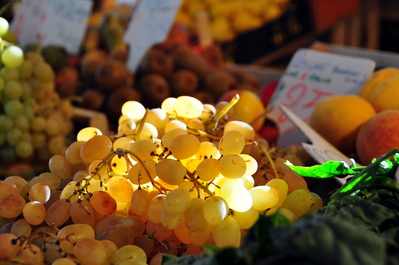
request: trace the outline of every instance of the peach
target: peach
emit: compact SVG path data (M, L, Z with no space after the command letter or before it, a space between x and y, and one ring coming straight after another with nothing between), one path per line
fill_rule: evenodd
M377 158L383 155L387 152L395 148L399 148L399 137L396 136L399 134L399 110L395 110L385 110L378 113L362 125L357 135L356 144L356 149L359 161L361 163L365 165L369 164L373 158Z

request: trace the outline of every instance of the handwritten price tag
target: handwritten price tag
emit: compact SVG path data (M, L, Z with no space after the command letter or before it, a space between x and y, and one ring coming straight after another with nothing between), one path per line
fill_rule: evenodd
M41 15L39 31L42 41L43 46L52 45L57 45L65 48L69 54L78 54L87 27L87 23L92 7L92 1L88 0L43 0L43 11Z
M300 49L294 55L282 77L271 100L272 111L269 113L269 117L277 123L280 133L279 139L277 145L284 148L293 144L298 144L307 140L307 137L297 129L295 125L286 117L278 107L280 105L286 106L307 123L315 105L322 99L331 95L358 94L361 87L373 71L375 67L375 62L369 59L346 56L315 51L307 49Z
M38 41L37 34L40 21L42 15L43 5L43 0L23 0L16 12L10 24L10 30L16 37L20 46L23 48L30 44L36 44Z
M137 5L132 18L125 33L124 40L129 46L129 55L127 63L128 68L133 72L135 72L139 63L149 48L156 44L164 41L168 33L176 14L181 4L181 0L142 0Z

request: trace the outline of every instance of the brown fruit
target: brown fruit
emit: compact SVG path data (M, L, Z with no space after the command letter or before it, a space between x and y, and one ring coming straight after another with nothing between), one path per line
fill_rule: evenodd
M196 98L202 102L204 104L210 104L214 105L216 102L216 101L213 95L210 93L206 91L196 91L190 96L192 96Z
M218 99L225 93L230 90L231 90L235 89L237 82L236 78L230 73L225 70L219 70L212 73L205 79L204 86L204 90L209 92L217 99Z
M106 59L101 57L99 58L93 58L82 61L81 66L81 74L83 81L85 81L87 85L91 86L95 85L95 74L97 69L104 63Z
M394 148L399 148L399 139L397 136L399 132L399 110L386 110L379 112L362 125L357 135L356 142L356 150L360 163L367 166L373 158L378 158Z
M138 83L137 87L142 96L143 102L146 107L152 108L156 107L160 107L164 99L165 99L171 95L170 86L166 79L162 76L158 74L149 74L140 79Z
M127 84L130 80L131 74L129 70L126 65L119 61L110 59L105 61L102 65L98 67L95 73L95 77L96 85L100 88L103 93L108 93L118 88Z
M158 74L167 77L172 73L174 66L173 61L171 56L165 52L161 50L153 48L148 51L145 55L140 64L137 71L140 76L146 75L152 73Z
M96 90L92 89L87 89L81 95L83 100L82 103L82 107L87 109L96 110L100 110L102 107L105 101L106 97L104 94Z
M204 79L211 71L210 67L207 63L204 58L197 54L195 52L191 47L184 45L180 45L173 51L172 55L176 70L177 69L187 69L193 71L200 79Z
M125 64L126 64L128 57L129 53L128 52L128 47L125 45L122 45L115 47L111 50L109 54L109 58L112 59L120 61Z
M56 86L56 90L61 98L79 95L81 90L81 83L77 80L71 79L67 79L69 80L66 80Z
M201 55L208 64L213 66L217 68L222 68L224 65L224 59L222 49L217 45L209 45L202 49Z
M195 92L198 87L199 83L199 81L197 75L193 72L189 70L185 69L181 69L172 73L169 79L169 82L172 94L175 97L183 95L189 95Z
M107 114L111 122L116 123L121 115L121 109L123 104L128 101L142 101L141 96L139 92L135 88L127 86L123 86L123 87L118 88L112 92L110 94L106 101L106 105L105 108Z

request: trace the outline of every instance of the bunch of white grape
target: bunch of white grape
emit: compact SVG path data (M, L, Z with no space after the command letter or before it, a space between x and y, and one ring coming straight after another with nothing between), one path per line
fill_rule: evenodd
M199 254L204 244L214 244L219 247L239 246L243 236L261 214L271 214L278 209L294 223L302 215L313 211L322 205L320 197L309 190L304 180L287 166L283 157L287 155L299 158L294 153L270 148L265 141L257 138L251 126L228 115L229 109L237 99L214 106L202 103L193 97L167 98L159 108L147 109L138 101L129 101L124 104L117 132L113 135L104 135L98 128L86 127L78 132L76 140L67 149L64 155L53 155L49 161L49 172L44 172L28 181L18 176L10 176L0 183L0 259L21 260L35 264L151 264L160 264L162 253L178 255Z
M43 58L39 52L30 52L24 53L18 46L1 41L0 57L1 62L0 71L0 164L8 165L26 159L37 161L47 161L54 154L64 154L67 147L66 137L73 129L72 117L73 112L69 101L61 101L56 91L54 82L55 74L52 68ZM0 33L5 30L0 28ZM0 23L1 27L5 23Z

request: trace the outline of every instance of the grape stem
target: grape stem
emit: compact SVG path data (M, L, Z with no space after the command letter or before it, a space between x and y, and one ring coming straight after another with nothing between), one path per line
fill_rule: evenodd
M224 117L231 108L237 103L240 98L238 94L236 94L224 108L214 115L213 115L206 121L203 123L207 124L213 121L215 121L215 127L216 129L219 120Z
M201 182L196 179L196 175L195 170L194 172L190 174L191 173L187 173L187 175L189 178L194 184L197 188L198 190L198 187L196 186L198 186L208 194L208 195L213 196L214 196L214 193L209 190L207 186L203 185Z
M279 178L279 176L273 160L270 155L267 149L261 144L260 145L261 150L265 153L265 154L274 172L276 176L276 178Z

